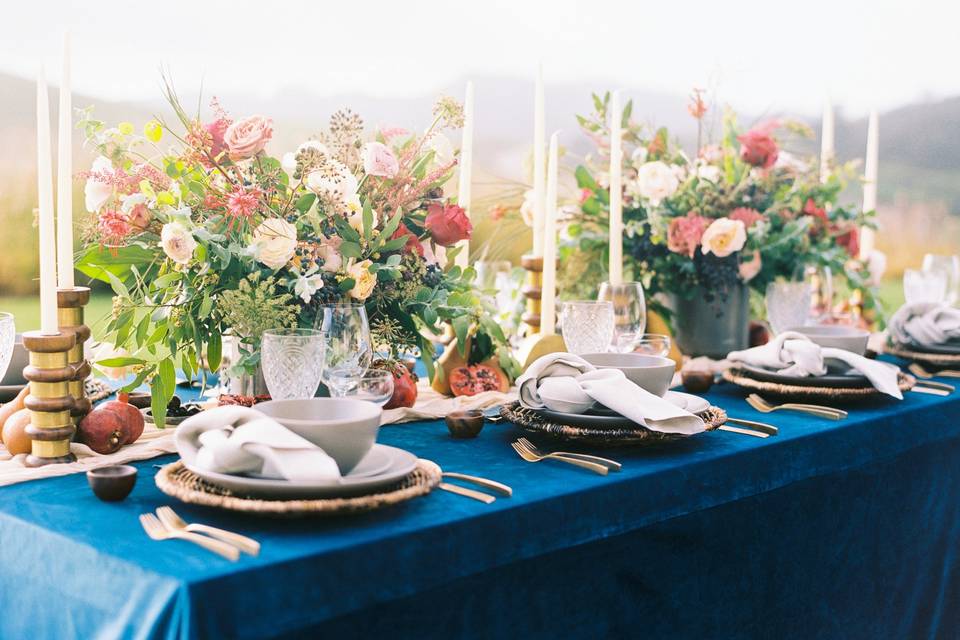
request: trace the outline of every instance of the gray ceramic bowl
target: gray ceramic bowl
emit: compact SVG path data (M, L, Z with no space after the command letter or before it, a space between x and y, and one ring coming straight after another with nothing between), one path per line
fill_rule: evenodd
M866 352L870 333L864 330L853 327L838 325L809 325L788 330L797 332L807 336L815 343L823 347L837 348L862 355Z
M304 399L270 401L257 404L254 409L273 418L292 431L320 447L336 461L342 475L349 473L371 449L377 438L382 412L381 407L366 401L344 398L312 398Z
M664 396L669 387L677 365L673 360L664 357L632 353L597 353L582 355L586 361L600 369L607 369L612 368L621 370L628 379L647 391L660 397Z

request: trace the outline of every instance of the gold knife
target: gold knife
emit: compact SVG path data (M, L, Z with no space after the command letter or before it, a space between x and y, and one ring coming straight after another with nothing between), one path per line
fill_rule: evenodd
M455 472L450 472L442 471L442 477L460 480L473 483L496 492L507 497L512 497L512 488L504 484L484 478Z
M496 499L494 496L457 485L443 482L441 482L437 487L443 490L480 501L486 504L493 503Z
M779 429L771 424L736 418L728 416L727 418L727 422L740 425L769 435L778 435Z

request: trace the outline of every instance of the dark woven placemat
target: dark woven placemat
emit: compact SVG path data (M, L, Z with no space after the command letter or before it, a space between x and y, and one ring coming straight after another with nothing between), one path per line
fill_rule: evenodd
M829 401L860 401L888 397L873 387L826 387L794 385L758 380L752 377L748 371L735 366L725 370L722 374L723 379L745 389L786 399L799 399ZM917 381L914 377L901 371L898 375L898 385L902 393L911 390Z
M586 444L612 447L623 446L649 445L682 440L691 436L652 431L639 425L632 427L619 427L606 429L563 424L547 418L535 410L522 407L518 400L500 407L500 413L505 419L531 432L553 436L564 440L580 442ZM711 407L698 414L704 421L707 431L713 430L725 423L727 418L725 411L717 407Z
M163 493L187 503L200 505L270 517L307 517L316 516L329 517L368 511L400 503L427 494L440 483L441 469L432 461L420 459L414 471L396 483L374 493L348 497L285 500L275 500L237 495L225 488L209 483L185 467L181 460L160 468L155 478L156 485Z
M960 354L955 354L935 353L920 351L915 348L895 343L888 343L883 350L887 354L906 359L943 367L960 366Z

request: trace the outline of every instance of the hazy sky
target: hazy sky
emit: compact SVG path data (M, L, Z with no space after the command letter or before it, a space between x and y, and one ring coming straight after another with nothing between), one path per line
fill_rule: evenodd
M73 33L75 90L104 97L144 99L157 97L159 65L168 65L181 88L203 80L208 91L220 94L249 92L267 96L287 86L306 86L323 95L357 91L384 97L426 93L470 75L530 76L538 60L543 60L547 82L590 81L598 85L639 87L685 93L693 86L714 86L724 101L754 111L776 107L815 112L827 94L854 116L872 107L885 108L923 98L960 93L956 26L960 21L960 3L946 0L868 1L638 0L464 1L368 0L315 1L281 0L131 2L127 0L86 0L82 2L27 1L5 3L0 29L0 69L31 77L43 60L52 79L58 78L60 42L65 28Z

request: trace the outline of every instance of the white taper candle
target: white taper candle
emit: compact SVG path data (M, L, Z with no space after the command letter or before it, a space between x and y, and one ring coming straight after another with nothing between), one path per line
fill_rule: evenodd
M48 91L44 73L41 68L37 84L37 149L39 232L41 332L49 335L58 334L55 254L54 204Z
M825 183L828 178L835 153L834 141L835 139L835 128L833 107L830 101L825 102L822 119L821 134L820 177L821 183Z
M458 198L458 205L464 209L468 218L471 217L472 157L474 122L474 90L472 81L467 82L464 106L464 120L459 167ZM469 263L469 240L463 240L460 244L461 249L456 258L456 264L462 268L466 268Z
M546 206L544 230L544 240L540 332L542 336L555 334L556 318L556 277L558 198L558 132L554 132L550 138L546 182Z
M879 132L878 115L876 111L871 111L869 116L864 170L863 207L864 212L876 210L877 202L879 147ZM863 228L861 232L860 257L866 259L875 248L875 233L873 229Z
M533 180L534 207L533 216L533 256L542 256L544 248L544 236L545 200L546 196L545 191L546 170L545 163L546 148L545 143L545 104L542 65L537 68L535 87L534 118Z
M610 213L609 224L609 280L611 284L618 285L623 282L623 255L622 251L623 223L622 200L622 117L621 97L619 91L614 91L611 101L609 187L610 185L609 204Z

